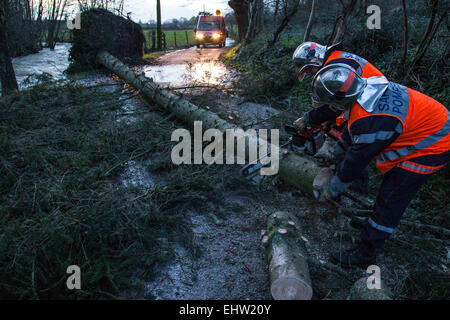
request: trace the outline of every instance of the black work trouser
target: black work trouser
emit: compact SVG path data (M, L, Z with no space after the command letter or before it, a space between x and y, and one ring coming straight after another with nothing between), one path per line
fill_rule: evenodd
M374 211L371 217L365 225L361 233L361 238L364 244L368 245L373 248L381 248L398 225L403 214L410 202L430 176L439 170L434 169L442 166L450 161L450 151L436 155L423 156L408 160L405 164L397 166L385 174L374 207ZM417 173L421 170L428 170L427 173ZM419 169L414 171L415 167Z

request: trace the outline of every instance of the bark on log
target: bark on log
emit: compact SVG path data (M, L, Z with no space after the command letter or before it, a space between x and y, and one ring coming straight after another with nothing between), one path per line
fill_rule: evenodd
M363 277L356 281L352 287L350 291L349 300L392 300L389 291L385 286L382 281L380 289L369 289L367 285L367 277Z
M269 216L266 233L267 235L266 249L269 266L271 286L271 294L275 300L310 300L312 296L312 288L308 265L308 259L305 246L304 241L301 237L302 231L299 221L292 215L286 212L278 212Z
M186 100L159 87L150 79L143 74L138 75L119 60L104 50L97 55L98 62L116 74L126 82L130 84L137 89L146 97L168 111L172 113L181 120L191 124L195 121L201 121L204 129L216 128L224 132L228 129L240 129L239 127L224 120L212 112L198 107ZM313 190L312 183L320 168L314 161L306 157L301 157L291 152L285 155L280 155L279 172L279 177L284 181L294 186L311 195L313 194Z
M280 158L279 177L285 182L292 185L309 194L313 196L313 183L314 179L318 173L321 168L312 160L306 157L301 157L294 153L290 152L285 156Z

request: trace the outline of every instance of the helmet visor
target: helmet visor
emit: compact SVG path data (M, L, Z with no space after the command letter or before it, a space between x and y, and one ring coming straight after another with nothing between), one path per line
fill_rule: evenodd
M329 104L339 110L343 110L352 106L356 102L366 85L366 81L356 74L353 68L342 64L332 64L334 65L327 66L320 70L313 79L312 90L312 98L315 103Z
M319 69L321 65L318 63L313 63L305 65L303 67L299 68L296 67L297 77L300 82L302 82L308 74L309 75L315 75Z

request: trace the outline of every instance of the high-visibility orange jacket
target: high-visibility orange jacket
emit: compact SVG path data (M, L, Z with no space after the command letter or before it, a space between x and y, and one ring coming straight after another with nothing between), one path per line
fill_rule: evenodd
M445 106L433 99L419 92L396 83L390 82L389 87L381 98L374 110L369 113L357 103L351 107L349 117L348 128L351 135L351 127L354 122L362 118L382 115L394 117L400 121L401 125L399 129L400 134L396 140L377 156L377 166L380 171L384 173L390 170L394 167L410 159L422 156L434 154L440 154L450 150L450 113ZM364 143L362 140L371 141L378 139L382 139L384 133L381 131L367 135L351 136L354 143Z

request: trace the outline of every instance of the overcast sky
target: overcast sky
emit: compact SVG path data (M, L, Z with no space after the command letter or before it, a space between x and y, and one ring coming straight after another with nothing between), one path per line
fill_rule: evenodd
M205 5L205 10L213 13L218 9L224 12L232 11L228 4L228 0L161 0L162 14L162 21L171 20L169 19L184 17L189 19L189 18L198 14L198 12L203 10L203 5ZM152 19L156 21L156 0L125 0L125 12L132 12L131 18L136 22L140 21L145 22Z

